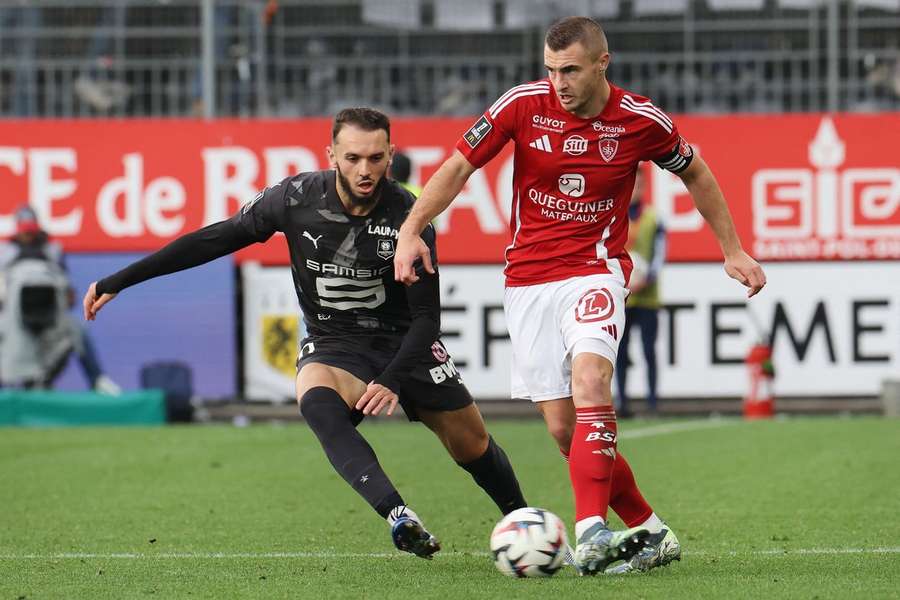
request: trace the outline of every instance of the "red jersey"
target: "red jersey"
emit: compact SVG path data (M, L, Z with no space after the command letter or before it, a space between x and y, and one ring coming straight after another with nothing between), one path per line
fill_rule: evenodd
M506 251L506 286L533 285L587 274L618 273L627 281L633 266L625 248L628 234L628 207L639 162L650 160L675 173L686 169L692 158L692 149L680 136L671 118L645 98L610 84L610 97L600 115L584 120L564 110L548 78L512 88L498 99L460 140L456 147L476 169L490 161L510 139L515 143L512 205L510 224L512 239Z

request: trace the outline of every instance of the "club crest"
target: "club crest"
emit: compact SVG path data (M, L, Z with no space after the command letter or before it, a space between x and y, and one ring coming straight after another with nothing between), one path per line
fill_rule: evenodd
M387 260L391 259L394 255L395 251L394 240L392 239L379 239L377 247L377 255L383 259Z
M617 152L619 141L613 138L601 138L599 141L599 150L602 158L607 162L609 162L613 159Z

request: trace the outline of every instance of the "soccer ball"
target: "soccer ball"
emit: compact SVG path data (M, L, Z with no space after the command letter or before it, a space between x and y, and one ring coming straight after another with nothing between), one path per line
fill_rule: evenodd
M498 522L491 534L490 544L496 567L506 575L514 577L550 577L563 566L565 552L568 545L565 524L554 514L541 508L527 507L518 509L508 514Z

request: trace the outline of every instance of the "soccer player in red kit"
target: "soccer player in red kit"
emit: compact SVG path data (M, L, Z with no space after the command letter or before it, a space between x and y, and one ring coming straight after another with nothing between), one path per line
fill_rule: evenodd
M512 396L532 399L540 408L549 430L568 459L576 512L576 566L584 574L646 570L680 558L680 547L674 534L655 514L637 488L630 467L616 447L617 429L610 384L625 318L625 302L632 263L626 251L629 201L639 163L649 159L680 177L722 246L727 274L747 286L751 297L766 284L761 266L743 251L721 190L707 165L681 136L671 118L645 98L610 84L605 76L610 60L605 34L596 20L571 16L552 25L546 34L544 56L548 78L512 88L497 100L464 135L453 154L430 179L401 229L395 256L395 277L409 284L417 279L412 264L419 257L428 265L428 252L419 235L430 221L450 204L473 172L491 160L510 139L515 143L511 242L506 251L504 304L512 345ZM605 522L611 506L630 529L611 532Z

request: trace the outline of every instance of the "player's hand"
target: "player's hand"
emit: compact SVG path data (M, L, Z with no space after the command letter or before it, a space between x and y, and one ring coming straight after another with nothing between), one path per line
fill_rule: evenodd
M431 260L431 254L427 246L420 236L406 233L401 230L398 236L398 241L394 256L395 280L410 285L419 279L415 272L414 263L421 258L426 271L431 274L435 273Z
M84 319L90 321L95 320L97 312L106 304L118 295L116 294L103 293L98 299L96 288L96 281L91 283L83 299Z
M356 404L356 409L361 411L366 415L378 415L383 408L387 407L386 415L391 416L393 413L399 400L398 395L388 388L380 384L370 382L367 387L366 391Z
M766 284L766 277L762 268L759 263L742 250L738 253L731 256L726 256L724 267L727 274L749 288L747 294L748 298L753 296L759 292Z

